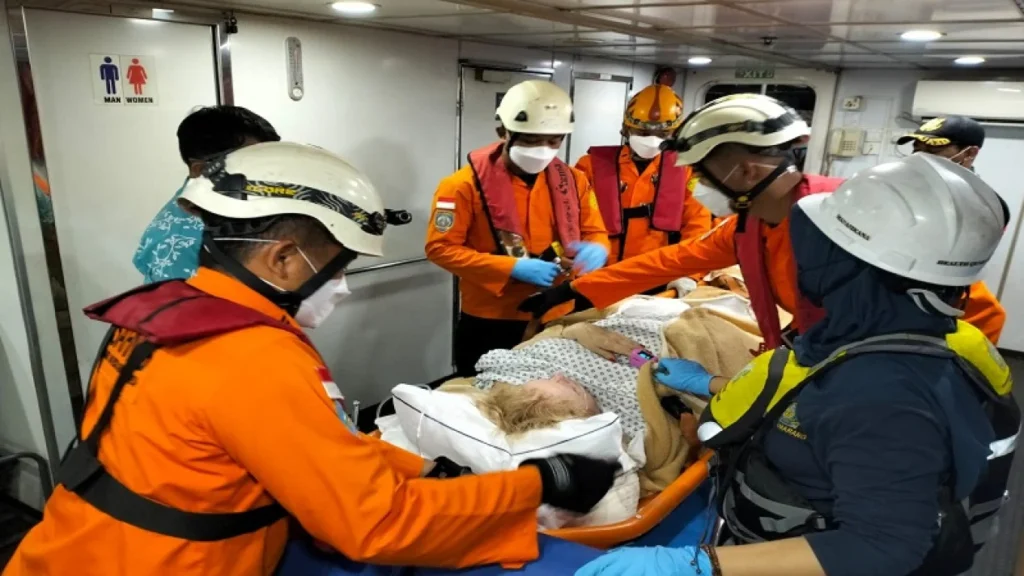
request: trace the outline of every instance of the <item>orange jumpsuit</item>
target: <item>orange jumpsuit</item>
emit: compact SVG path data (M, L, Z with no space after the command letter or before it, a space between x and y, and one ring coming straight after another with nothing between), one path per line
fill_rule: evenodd
M660 154L652 159L641 175L632 157L632 152L628 146L622 146L619 158L619 177L621 182L626 184L626 188L620 197L622 208L631 208L654 203L656 188L653 179L659 172L662 159ZM628 221L628 225L624 224L626 233L623 247L623 239L619 237L610 237L611 249L607 265L669 245L669 233L651 228L650 218L637 218ZM688 192L683 205L682 226L680 230L681 242L696 239L710 230L712 214ZM594 182L593 168L590 155L584 155L577 161L576 168L586 174L589 181ZM685 179L688 183L692 180L688 173Z
M516 261L514 257L496 254L497 248L481 195L477 190L472 169L466 166L440 182L434 198L434 211L430 221L435 223L438 200L455 198L454 221L449 229L441 231L433 223L428 226L425 249L428 259L460 278L461 312L478 318L529 321L531 316L516 309L523 300L542 288L511 279L511 271ZM558 239L546 175L542 171L531 190L522 179L512 176L517 211L524 228L524 245L530 253L541 254ZM572 169L580 201L580 229L582 240L602 244L607 250L610 246L598 206L586 176L576 169ZM553 309L548 318L564 315L572 310L572 303Z
M672 281L680 277L722 269L738 264L734 239L737 217L730 217L722 222L702 239L686 244L671 245L605 268L573 281L573 289L586 297L598 308L604 308L625 298ZM767 275L777 304L788 312L795 313L797 309L798 292L795 260L793 255L787 219L775 227L764 225ZM982 281L972 284L964 319L984 332L993 343L997 343L1005 322L1005 310Z
M317 373L323 364L317 352L291 333L262 325L159 350L125 389L100 444L99 457L111 474L136 493L169 506L193 512L238 512L277 501L314 536L352 559L384 564L458 567L481 563L530 561L538 556L536 513L541 494L540 474L534 469L442 480L420 479L425 460L380 441L352 433L341 423ZM145 531L110 518L60 486L45 507L43 521L29 532L5 569L4 576L222 575L229 576L268 576L274 573L287 541L287 520L243 536L212 542L192 542ZM200 290L294 323L281 309L231 277L203 267L189 283ZM91 382L83 431L91 430L119 372L105 356Z

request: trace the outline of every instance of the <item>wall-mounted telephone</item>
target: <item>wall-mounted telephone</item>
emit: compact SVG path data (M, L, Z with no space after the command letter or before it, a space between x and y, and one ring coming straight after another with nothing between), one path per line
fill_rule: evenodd
M841 128L832 130L828 152L831 156L838 157L854 157L861 154L861 148L864 137L864 130L861 128Z

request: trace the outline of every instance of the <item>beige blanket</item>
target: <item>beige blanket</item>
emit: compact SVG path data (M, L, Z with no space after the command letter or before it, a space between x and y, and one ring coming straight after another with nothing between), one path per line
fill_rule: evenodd
M730 378L740 371L754 356L761 342L760 337L741 329L734 323L735 319L705 308L693 308L683 313L679 319L667 325L664 332L665 344L660 356L683 358L697 362L714 375ZM690 457L690 447L684 438L680 422L662 408L659 398L673 394L678 395L698 415L706 403L693 396L678 393L655 382L649 364L638 373L637 394L646 425L646 434L644 444L647 461L641 473L641 488L645 494L661 491L677 478Z
M663 334L662 349L656 352L662 357L680 357L698 362L713 374L729 378L736 374L751 360L762 341L755 323L745 315L708 308L693 308L683 313L678 319L666 325ZM706 403L699 398L679 393L654 382L649 364L640 370L637 381L636 392L645 425L644 447L647 461L640 474L643 495L660 492L679 476L684 466L694 457L678 420L674 418L661 406L660 397L677 394L698 415ZM548 325L544 331L517 347L521 348L542 339L571 337L568 327L583 323L592 323L607 317L618 309L617 305L605 310L590 310L570 315ZM729 294L725 290L709 287L700 287L682 299L695 307ZM457 384L472 383L472 379L460 380Z

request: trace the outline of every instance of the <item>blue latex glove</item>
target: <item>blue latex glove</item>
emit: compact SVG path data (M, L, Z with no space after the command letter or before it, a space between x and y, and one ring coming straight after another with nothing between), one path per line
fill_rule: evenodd
M574 268L578 274L585 274L603 267L607 261L608 257L608 252L606 248L600 244L591 242L575 242L570 245L570 249L575 251L574 264Z
M675 390L703 396L710 396L709 386L713 378L699 363L684 359L672 358L660 359L654 373L654 377L657 382Z
M561 267L554 263L536 259L526 258L522 258L517 260L513 268L511 275L513 279L538 286L545 287L550 287L556 278L562 271Z
M636 548L626 547L617 549L593 560L575 572L576 576L712 576L712 567L710 559L704 551L694 545L681 548L658 547Z

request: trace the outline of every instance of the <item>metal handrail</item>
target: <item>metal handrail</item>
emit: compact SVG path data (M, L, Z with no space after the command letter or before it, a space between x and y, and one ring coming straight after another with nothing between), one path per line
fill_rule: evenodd
M418 257L409 259L392 262L384 263L376 265L359 268L346 272L346 276L351 276L363 273L384 270L412 264L429 261L426 257Z

